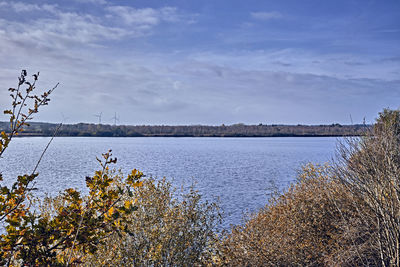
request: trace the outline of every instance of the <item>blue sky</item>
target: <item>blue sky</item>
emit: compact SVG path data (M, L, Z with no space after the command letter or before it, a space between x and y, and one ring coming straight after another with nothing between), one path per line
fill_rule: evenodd
M39 87L47 88L60 81L60 86L54 94L51 103L35 119L39 121L58 122L64 120L68 123L98 121L94 114L103 113L102 122L112 124L115 111L122 124L208 124L256 123L311 124L350 123L350 115L355 123L361 123L364 117L370 123L384 107L400 108L400 1L339 1L273 1L203 0L157 1L151 0L109 1L105 0L21 1L0 1L0 88L0 108L7 107L9 102L7 88L15 86L19 71L26 68L30 73L41 71Z

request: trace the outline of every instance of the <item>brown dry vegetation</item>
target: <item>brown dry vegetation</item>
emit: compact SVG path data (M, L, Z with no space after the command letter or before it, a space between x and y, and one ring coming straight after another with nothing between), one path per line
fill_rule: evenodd
M84 258L85 266L176 266L203 266L212 262L212 258L216 254L215 245L217 238L217 227L220 223L221 218L218 207L215 203L200 202L201 197L192 186L186 194L183 190L177 192L165 178L159 181L149 179L144 181L143 186L135 189L132 197L126 196L127 200L135 197L138 208L131 216L128 231L121 233L115 233L107 238L103 243L99 245L98 250L95 254Z
M352 248L352 240L346 235L354 225L343 225L344 219L352 218L356 224L357 213L352 203L359 201L346 193L342 185L332 180L330 176L330 168L326 166L315 166L310 164L304 167L297 183L291 186L284 194L274 197L266 207L256 214L243 226L234 227L231 234L227 235L220 245L222 265L239 266L313 266L334 265L339 262L354 263L356 251Z
M340 151L340 161L335 168L335 173L339 180L346 188L349 193L363 199L363 207L358 209L358 216L370 224L371 228L374 230L372 234L372 246L376 251L378 255L377 260L381 266L400 266L400 111L385 109L380 115L375 125L372 133L365 137L359 142L349 141L347 145L342 145Z
M244 226L233 227L232 232L223 237L219 245L219 260L221 265L236 266L400 266L400 111L386 110L381 113L372 131L360 139L350 139L339 145L337 162L331 167L307 165L299 176L298 181L282 194L272 198L265 208L252 216Z

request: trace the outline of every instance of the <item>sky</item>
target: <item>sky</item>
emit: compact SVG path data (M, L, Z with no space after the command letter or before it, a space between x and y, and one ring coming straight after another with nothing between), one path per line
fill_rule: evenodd
M37 89L49 89L59 82L59 87L54 91L49 106L44 107L35 117L35 121L74 123L82 122L98 123L97 114L102 114L102 124L113 124L115 113L119 119L118 124L145 125L213 125L241 123L252 124L311 124L352 123L373 122L383 108L400 108L400 0L337 0L333 1L289 0L157 0L70 0L0 1L0 106L2 110L10 106L9 87L15 87L20 70L26 69L30 75L40 71ZM0 120L5 120L6 116L0 115Z

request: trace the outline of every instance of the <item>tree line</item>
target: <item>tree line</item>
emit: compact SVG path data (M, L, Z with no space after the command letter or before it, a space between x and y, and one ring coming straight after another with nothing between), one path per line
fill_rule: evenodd
M267 124L251 125L239 124L215 126L199 125L180 126L158 125L138 125L134 126L126 125L111 125L99 124L80 123L76 124L64 124L58 131L57 136L80 136L103 137L288 137L329 136L360 136L372 126L363 124L343 125L339 124L321 125L265 125ZM26 127L20 136L52 136L59 124L35 122L30 122L30 125ZM10 132L10 124L7 122L0 122L0 131Z

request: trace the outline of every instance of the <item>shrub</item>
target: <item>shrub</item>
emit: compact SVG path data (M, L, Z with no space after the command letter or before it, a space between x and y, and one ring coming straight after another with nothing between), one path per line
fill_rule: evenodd
M358 216L369 223L370 228L374 230L371 236L372 240L371 249L375 250L377 254L377 260L380 266L400 266L400 111L385 109L379 116L373 128L373 131L359 140L350 140L345 144L341 146L339 161L336 167L336 176L338 181L342 183L350 194L363 200L361 206L357 206Z
M211 263L216 251L215 245L221 217L218 207L215 203L200 203L201 197L192 185L188 193L183 193L176 195L170 183L165 178L159 181L152 179L145 180L143 186L134 190L133 196L137 201L138 210L130 215L127 233L115 233L108 237L96 253L86 259L85 264L91 266L118 265L141 266L203 266Z
M325 167L309 165L304 168L298 181L284 193L273 198L265 208L251 217L244 226L234 227L231 233L224 236L219 245L220 251L219 261L223 265L257 266L261 265L278 266L318 266L322 265L359 266L400 266L400 111L386 109L380 114L371 132L360 138L349 138L338 146L338 157L332 167Z
M305 166L296 183L290 186L285 193L273 197L265 207L249 219L244 226L233 227L232 232L226 235L219 244L220 254L220 265L237 266L301 266L350 265L359 264L359 254L370 254L367 247L353 246L357 242L350 233L356 230L362 240L369 240L368 232L359 232L360 223L357 216L357 212L353 203L358 203L360 199L355 198L344 190L343 185L332 179L332 168L327 166L315 166L311 164Z
M135 170L117 185L114 177L110 174L109 165L116 163L116 159L111 157L111 150L103 155L103 159L99 161L101 168L93 177L87 177L86 182L90 194L83 198L79 192L72 188L65 190L58 198L64 204L49 212L37 212L32 206L32 193L34 189L34 181L38 175L36 171L40 159L31 174L22 175L17 177L16 181L11 187L0 185L0 222L4 229L0 237L0 265L56 266L63 265L74 265L82 262L75 252L79 251L91 254L95 253L102 239L112 233L126 231L129 216L136 208L132 200L121 201L126 194L131 194L131 189L141 185L140 179L144 174ZM17 88L10 88L12 103L12 109L3 111L10 116L10 132L1 132L0 147L0 156L4 153L13 137L22 131L34 114L38 112L39 107L48 104L50 95L56 87L40 95L34 95L39 74L34 74L32 83L27 80L27 73L24 69L20 76ZM4 180L0 174L0 183Z

